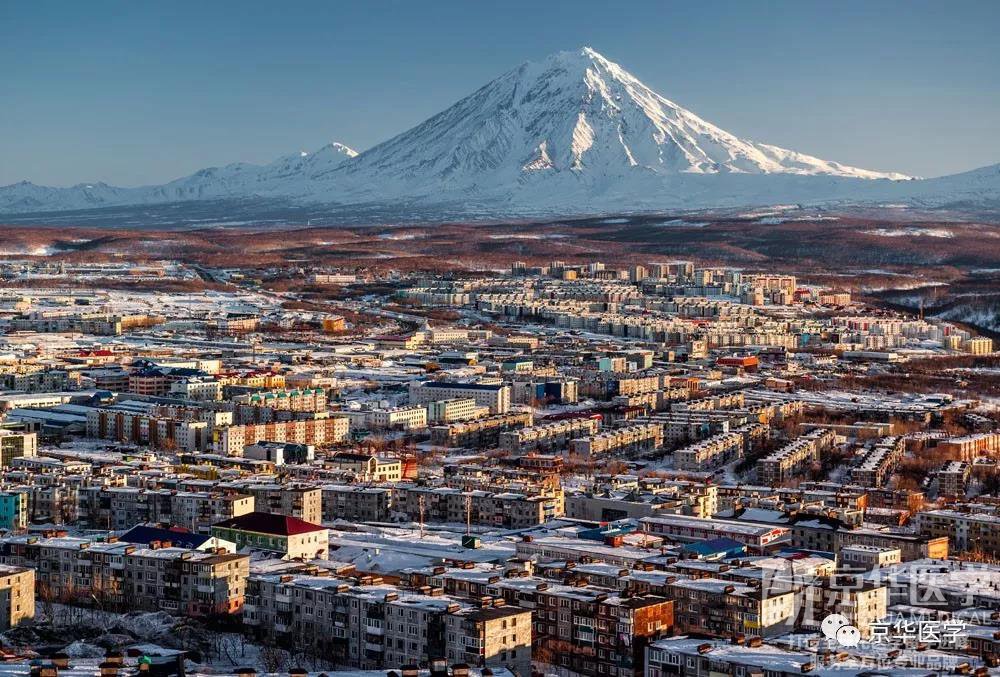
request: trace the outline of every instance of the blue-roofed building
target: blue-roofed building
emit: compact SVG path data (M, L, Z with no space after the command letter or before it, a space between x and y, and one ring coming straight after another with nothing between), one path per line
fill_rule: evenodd
M746 546L732 539L722 537L687 544L681 549L682 555L700 559L722 559L744 555L746 551Z
M149 546L155 542L162 544L168 542L173 546L209 552L221 548L233 554L236 550L236 543L213 536L175 529L166 528L148 525L138 525L118 537L119 541L138 545Z

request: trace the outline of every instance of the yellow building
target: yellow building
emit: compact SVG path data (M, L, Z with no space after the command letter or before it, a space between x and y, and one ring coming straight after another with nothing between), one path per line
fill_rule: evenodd
M993 343L992 339L985 337L974 337L965 341L962 347L962 351L975 355L985 355L993 352Z
M35 614L35 573L33 569L6 565L0 565L0 631L5 631L33 618Z

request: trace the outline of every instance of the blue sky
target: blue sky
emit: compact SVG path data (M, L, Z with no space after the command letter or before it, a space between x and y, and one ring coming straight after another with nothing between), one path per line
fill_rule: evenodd
M521 62L587 44L619 63L661 94L735 134L866 168L935 176L1000 162L1000 2L853 2L672 2L506 1L502 3L433 1L239 2L14 2L0 2L0 185L24 179L53 186L101 180L123 186L160 182L209 166L236 161L263 162L296 150L312 150L337 139L361 151L419 122Z

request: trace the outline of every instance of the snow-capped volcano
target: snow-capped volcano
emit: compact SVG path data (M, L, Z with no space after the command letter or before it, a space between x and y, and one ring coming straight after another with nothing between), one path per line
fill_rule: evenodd
M923 206L949 203L954 192L963 193L965 179L916 181L902 174L871 171L740 138L708 122L650 89L627 71L588 47L523 64L415 127L360 154L340 144L330 144L313 153L294 153L263 166L238 163L204 170L161 186L124 189L95 183L61 190L22 183L0 189L0 211L8 213L216 199L275 198L300 204L325 205L340 212L362 204L369 214L391 206L433 214L436 208L479 215L593 213L795 202L901 202L912 198ZM998 200L1000 187L989 172L962 199Z
M712 174L729 173L821 175L873 179L906 179L903 174L881 173L851 167L772 146L743 140L709 123L651 90L628 72L588 47L578 51L558 53L538 63L527 63L507 73L422 124L366 152L338 172L346 176L370 172L406 191L472 189L483 184L513 186L535 174L572 172L584 180L617 181L648 172L660 174Z

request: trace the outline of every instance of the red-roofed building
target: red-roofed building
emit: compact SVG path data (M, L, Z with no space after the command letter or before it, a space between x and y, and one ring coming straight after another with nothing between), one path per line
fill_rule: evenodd
M752 355L734 355L732 356L721 357L717 359L716 364L720 366L727 366L740 368L751 373L757 371L759 365L759 361L757 357Z
M329 550L329 529L291 516L261 512L253 512L212 525L211 532L213 536L235 542L238 548L281 553L284 559L292 559L301 558L307 560L327 557Z

